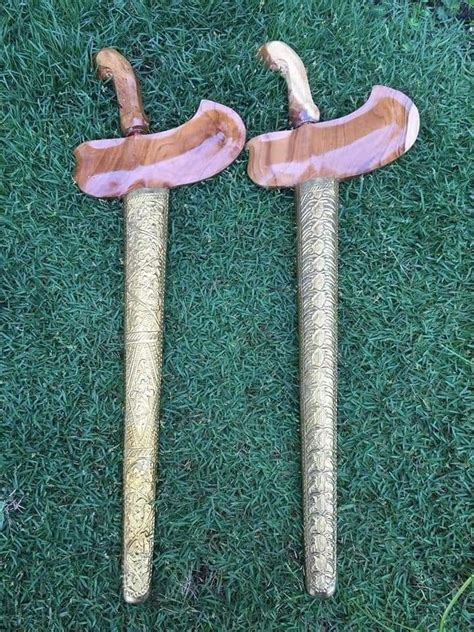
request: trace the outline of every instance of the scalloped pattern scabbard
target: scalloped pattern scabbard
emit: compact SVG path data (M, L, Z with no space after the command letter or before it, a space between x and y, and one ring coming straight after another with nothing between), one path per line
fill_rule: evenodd
M336 426L337 404L337 225L338 181L329 178L309 181L296 187L298 239L299 324L300 334L300 389L303 500L306 588L311 595L329 597L334 593L336 582Z
M168 203L169 191L165 189L141 189L124 196L125 233L125 400L123 483L123 589L125 601L129 603L142 603L148 595L151 581L154 537L156 473L158 445L159 411L162 351Z

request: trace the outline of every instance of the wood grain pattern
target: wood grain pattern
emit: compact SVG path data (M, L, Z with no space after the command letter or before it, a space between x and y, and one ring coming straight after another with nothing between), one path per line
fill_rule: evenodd
M370 172L395 160L412 146L417 136L419 127L419 114L413 102L402 92L383 86L374 86L365 105L346 116L326 122L303 125L294 130L269 133L254 138L247 143L249 153L248 174L255 183L267 187L292 187L312 179L326 177L342 180Z
M235 111L223 105L204 99L193 118L181 126L167 131L145 135L136 134L126 138L91 141L81 144L74 152L77 163L74 178L81 190L91 196L104 198L121 197L134 190L142 188L171 188L200 181L219 173L233 162L242 149L245 142L245 126Z
M320 114L318 107L314 103L311 93L304 64L300 58L293 49L283 42L279 41L272 41L261 47L257 55L271 70L280 72L287 82L288 92L289 114L289 119L292 126L296 128L304 123L313 122L319 122Z
M127 136L137 133L147 133L149 128L149 121L144 111L140 88L133 69L129 62L116 50L112 48L104 48L95 57L98 77L102 80L113 80L118 102L121 128L123 135Z

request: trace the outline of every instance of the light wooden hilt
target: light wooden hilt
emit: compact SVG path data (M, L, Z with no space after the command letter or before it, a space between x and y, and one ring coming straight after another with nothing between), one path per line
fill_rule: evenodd
M144 112L140 89L134 72L128 61L116 50L108 48L100 51L95 58L99 79L113 81L118 100L121 130L125 138L108 139L84 142L74 152L77 164L74 178L80 189L91 196L102 198L122 197L135 190L145 188L164 188L169 189L207 179L223 170L233 162L242 149L245 142L245 127L239 115L232 109L209 100L202 100L196 113L189 121L178 127L163 132L148 134L149 122Z
M287 84L288 90L289 118L292 127L296 128L305 123L314 123L320 120L320 112L313 100L304 64L296 52L283 42L275 41L262 46L256 54L267 66L270 70L280 72Z

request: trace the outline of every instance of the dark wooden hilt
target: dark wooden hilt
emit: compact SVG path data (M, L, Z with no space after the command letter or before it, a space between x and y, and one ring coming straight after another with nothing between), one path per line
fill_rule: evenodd
M145 114L139 85L132 67L128 61L116 50L112 48L104 48L95 56L98 78L104 81L112 80L113 82L118 102L121 129L124 137L137 133L146 134L149 130L149 120Z

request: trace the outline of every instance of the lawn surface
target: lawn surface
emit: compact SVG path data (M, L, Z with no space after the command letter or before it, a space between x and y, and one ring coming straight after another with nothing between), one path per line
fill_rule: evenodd
M9 0L4 6L7 101L4 137L9 187L2 235L5 242L4 425L2 432L0 629L28 631L87 630L256 630L367 631L437 630L447 605L470 574L468 554L468 379L467 214L469 109L466 23L455 17L444 20L424 2L213 1L127 2ZM95 79L91 56L105 45L119 48L138 71L153 130L167 129L187 120L204 97L235 107L247 124L248 136L288 127L284 82L254 59L257 46L273 38L291 43L305 60L315 99L326 121L361 106L375 83L403 89L414 100L421 114L420 139L405 157L376 173L341 185L339 324L340 329L338 591L330 602L318 602L304 594L300 487L294 210L292 191L264 191L247 180L245 151L231 168L211 180L173 191L171 207L154 580L150 600L141 607L126 607L120 596L121 515L123 226L120 201L98 201L81 194L72 181L74 147L84 140L120 136L114 92ZM467 590L446 618L446 629L455 632L468 629Z

